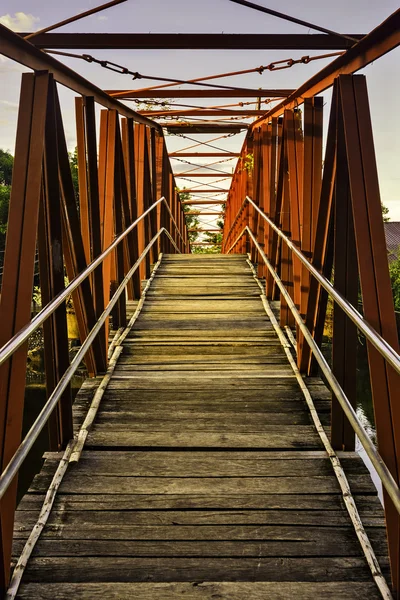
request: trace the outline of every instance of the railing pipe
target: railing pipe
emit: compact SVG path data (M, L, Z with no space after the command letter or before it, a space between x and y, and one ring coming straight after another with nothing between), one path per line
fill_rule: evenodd
M298 258L302 263L341 308L368 340L393 368L400 375L400 356L388 343L363 317L334 287L331 282L314 267L301 251L252 200L247 195L246 199L268 223L272 228Z
M0 477L0 499L2 498L16 475L38 437L58 403L63 393L90 347L94 339L101 329L103 325L128 283L134 273L151 248L163 232L167 235L178 252L180 252L174 241L168 231L163 227L159 231L151 240L124 278L94 327L90 332L72 361L70 365L63 375L42 409L32 426L18 448Z
M93 261L87 267L87 268L74 278L65 289L53 298L51 302L44 307L35 317L14 336L0 349L0 365L9 359L12 355L29 337L32 333L46 321L51 315L84 280L87 276L97 268L103 261L116 247L138 224L143 219L155 208L163 201L169 209L165 196L163 196L153 204L110 244L110 246L105 250ZM176 228L177 226L174 220L173 221Z
M351 404L330 368L322 353L305 324L290 295L248 226L243 229L243 230L234 243L227 252L231 251L245 233L247 233L254 244L263 260L277 284L303 335L310 347L327 381L340 404L349 421L378 474L386 490L398 512L400 515L400 490L397 484L364 428Z

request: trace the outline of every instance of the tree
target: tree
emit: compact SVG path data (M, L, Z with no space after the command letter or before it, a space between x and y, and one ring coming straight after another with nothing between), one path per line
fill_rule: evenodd
M185 214L186 224L188 230L192 229L197 228L200 222L196 215L188 214L186 213L193 212L191 206L186 204L182 204L182 208ZM190 194L184 191L187 188L183 188L182 192L178 190L181 202L185 201L189 201L191 198ZM189 232L188 236L190 242L194 242L199 235L197 231L195 232Z
M389 263L389 270L392 288L395 310L400 312L400 249L399 247L397 258Z
M4 256L6 237L8 219L9 205L11 190L12 173L14 160L12 155L8 152L0 149L0 273L2 273L4 260Z
M72 178L75 195L77 202L79 199L79 189L78 166L78 149L79 148L75 147L74 152L69 152L68 154L71 171Z
M0 149L0 185L7 186L11 186L13 165L14 159L12 155L8 152Z
M381 201L382 217L384 222L388 222L390 219L389 215L388 217L389 210Z
M220 230L220 232L207 232L205 233L206 239L205 241L209 242L215 245L216 246L220 246L222 243L223 235L223 231L224 221L222 220L218 220L217 222L217 226Z

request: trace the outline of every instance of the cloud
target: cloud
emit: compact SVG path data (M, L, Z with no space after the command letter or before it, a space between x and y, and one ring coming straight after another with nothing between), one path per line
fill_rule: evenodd
M0 103L1 104L5 107L5 110L17 110L19 105L18 104L18 103L5 100L1 100Z
M109 17L102 15L98 17L99 22L100 21L105 21L109 19L107 18Z
M22 12L16 12L13 17L9 14L4 15L0 17L0 23L12 30L15 31L29 32L37 29L34 24L39 22L40 18L36 17L31 14L27 14Z

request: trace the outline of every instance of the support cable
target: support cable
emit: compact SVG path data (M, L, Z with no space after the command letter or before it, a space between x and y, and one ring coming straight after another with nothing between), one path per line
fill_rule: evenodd
M187 84L194 84L215 79L223 78L255 73L263 74L266 70L270 71L289 68L297 64L307 64L312 61L322 59L339 56L344 52L336 52L315 56L304 56L299 59L293 59L291 58L272 62L268 65L238 71L216 74L204 77L196 78L186 81ZM131 93L158 90L173 87L176 83L168 83L163 85L155 86L133 90L128 90L111 93L112 97L117 97ZM275 66L286 63L286 66L282 66L278 68Z
M174 78L175 79L142 74L136 71L132 71L128 68L111 61L98 59L88 54L78 54L52 50L45 50L46 53L51 54L84 60L89 63L94 63L99 65L104 68L123 75L131 75L133 80L140 79L148 79L158 81L162 81L179 84L185 84L189 83L188 81ZM222 89L231 90L240 92L247 91L253 91L248 88L240 88L232 86L226 86L218 84L209 84L201 82L193 83L193 85L215 89L216 87Z

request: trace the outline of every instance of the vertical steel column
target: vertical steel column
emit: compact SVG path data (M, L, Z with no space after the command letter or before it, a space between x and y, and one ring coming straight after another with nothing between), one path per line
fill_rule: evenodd
M364 315L367 320L386 340L398 353L399 347L387 258L378 179L373 140L370 112L365 77L359 76L339 76L339 83L348 166L350 188ZM375 349L368 343L368 352L371 384L379 451L398 484L400 480L400 378ZM400 527L399 516L388 496L384 493L386 520L393 587L397 598L400 598L400 557L399 553Z
M56 96L56 121L58 152L58 167L62 199L63 248L67 275L70 280L84 270L87 266L72 178L60 108L57 95ZM89 277L82 282L82 285L72 293L73 304L78 324L80 339L84 340L97 321ZM84 358L90 376L106 371L105 338L99 334L94 341L91 348Z
M90 221L91 213L89 204L88 191L87 166L86 143L84 113L84 99L78 96L75 100L75 112L76 122L77 144L78 173L79 195L79 207L81 231L85 254L86 262L88 265L91 261L91 242L90 229L91 231Z
M138 215L135 164L135 138L133 119L128 118L122 120L122 129L124 153L126 164L127 189L130 208L131 221L133 222L137 219ZM138 228L136 226L129 236L134 259L136 260L139 255ZM134 298L140 298L141 293L140 284L140 274L138 269L132 277L133 289Z
M84 116L87 165L88 201L90 220L91 261L99 256L102 250L101 241L100 206L98 167L97 156L96 122L94 97L84 97L83 101L84 105ZM99 265L93 273L92 280L92 292L94 304L95 320L97 321L104 309L104 294L103 265ZM104 372L107 365L107 357L105 341L105 327L104 325L97 338L100 346L99 351L102 359L96 357L96 350L97 340L94 341L93 347L98 371Z
M113 205L115 236L119 236L122 232L123 228L123 211L122 174L124 167L122 154L120 130L118 113L117 112L115 123L115 152L114 175L114 203ZM126 312L126 294L125 291L120 296L112 312L113 318L113 326L114 330L123 327L125 328L127 323ZM115 252L116 279L114 284L116 289L121 284L124 278L124 251L126 247L126 240L118 245ZM125 199L127 205L127 195ZM129 214L127 218L129 221Z
M301 250L311 261L315 242L317 220L321 190L322 174L322 141L323 97L318 97L305 99L304 106L304 156L302 216ZM300 311L304 320L307 320L307 307L310 290L311 277L306 267L301 265L301 288ZM298 366L302 371L304 347L305 343L302 334L298 330Z
M270 171L271 175L269 196L270 200L270 217L277 226L280 221L280 215L282 203L283 185L283 162L284 164L282 137L283 137L283 124L282 120L273 118L272 121L272 131L271 166ZM269 235L268 256L275 271L278 267L278 237L274 230L269 229ZM266 294L269 299L274 299L275 289L275 283L272 276L268 271L266 281Z
M12 185L9 214L0 309L0 346L4 345L8 340L30 321L38 218L42 177L42 167L47 99L49 84L49 74L45 72L36 74L23 74L22 78ZM15 452L21 440L27 353L28 345L24 343L0 369L0 440L1 468L4 469ZM16 477L2 500L0 506L0 547L1 551L0 574L0 591L4 593L9 580L17 482Z
M64 279L64 265L63 256L60 188L58 170L58 154L55 97L55 85L52 75L50 75L46 112L44 157L43 166L43 187L38 234L40 285L43 305L47 304L59 293L65 288ZM51 394L69 365L69 355L65 301L43 324L46 383L47 395ZM50 449L58 452L73 436L72 407L71 390L69 384L62 396L58 406L49 419Z
M303 144L301 128L301 124L298 111L293 111L285 110L285 139L288 173L288 191L289 193L288 202L285 206L290 207L290 220L289 224L292 241L297 247L301 248L301 234L302 224L301 220L302 212L302 182L303 160ZM301 293L301 264L297 257L290 254L293 280L293 298L297 308L300 309ZM286 249L282 253L286 255Z
M315 219L315 235L313 241L312 262L315 267L323 272L326 277L330 278L332 269L333 253L333 238L331 234L331 219L336 173L336 142L337 104L338 100L337 83L334 84L329 122L320 199L318 203L318 210ZM325 318L327 302L327 295L315 279L311 277L305 317L305 323L319 345L321 341ZM299 362L301 371L310 374L314 373L317 365L313 359L308 345L303 345L302 352Z

